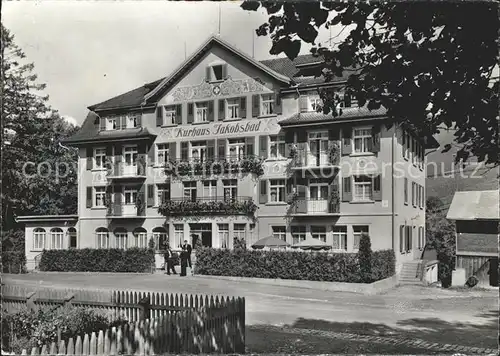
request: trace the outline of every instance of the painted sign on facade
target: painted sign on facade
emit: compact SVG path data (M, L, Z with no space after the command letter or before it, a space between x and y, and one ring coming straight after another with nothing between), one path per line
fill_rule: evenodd
M228 76L228 79L221 83L209 83L205 81L198 85L183 87L178 87L173 91L172 96L175 102L180 102L194 100L206 99L221 96L234 96L254 92L265 91L265 86L254 79L250 78L239 80L234 80Z
M190 127L166 128L162 130L160 135L164 138L169 139L178 139L191 138L200 139L212 137L222 137L227 135L231 135L231 137L244 136L250 136L262 134L276 134L281 130L276 117L271 118L263 119L243 120L235 122L221 122L209 123L201 125L194 125Z

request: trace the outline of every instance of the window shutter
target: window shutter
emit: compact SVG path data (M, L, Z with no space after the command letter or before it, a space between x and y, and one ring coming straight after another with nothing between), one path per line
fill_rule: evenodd
M178 159L176 151L177 143L173 142L172 141L169 145L169 160L176 161Z
M142 127L142 113L141 115L140 113L136 115L136 126L138 127Z
M352 128L347 126L342 129L342 155L350 155L352 152L352 145L351 140L352 142Z
M93 150L91 147L87 147L86 150L86 160L87 158L86 165L86 169L89 170L93 169Z
M219 139L218 142L218 159L221 160L225 160L226 156L226 140L224 139Z
M151 207L154 206L154 185L152 184L148 184L147 187L147 207Z
M405 155L406 149L406 142L407 140L406 133L403 129L402 132L402 154L405 159L406 157L406 153Z
M404 203L407 204L408 204L408 180L405 176L404 181Z
M118 143L115 147L115 163L120 163L122 160L122 146L119 144Z
M338 130L334 129L330 129L328 132L329 140L332 141L338 141L340 136L340 134Z
M294 178L288 178L286 182L286 192L287 196L293 193Z
M240 100L240 116L241 118L245 118L247 117L246 106L246 97L241 97Z
M208 103L208 120L209 122L213 122L214 120L214 101L212 100L211 99Z
M352 177L350 176L343 178L343 188L342 201L344 202L348 202L352 201L352 193L351 189L352 181Z
M275 109L274 107L275 114L279 115L282 114L282 110L281 99L280 93L275 93L275 97L274 95L275 101Z
M228 70L227 64L223 64L225 65L222 65L222 77L224 80L227 79L228 75L228 71L227 68Z
M306 143L307 141L307 131L305 130L301 130L297 131L297 142L300 143Z
M193 114L194 108L194 103L188 103L188 109L187 122L188 124L192 124L194 120L194 112Z
M245 141L246 151L246 155L251 158L255 156L255 137L253 136L251 137L246 137Z
M225 108L225 99L220 99L218 103L219 107L219 109L218 120L221 121L225 119L226 119Z
M100 130L106 130L106 119L102 117L99 118Z
M127 125L127 116L121 116L121 129L123 129L121 130L126 129Z
M92 206L92 198L93 188L91 187L87 187L86 192L86 206L87 208L91 208Z
M153 143L149 146L148 154L147 158L149 162L148 163L149 166L153 166L155 163L155 146L157 146Z
M416 201L415 182L412 182L412 204L415 208L416 204Z
M308 97L303 95L302 94L299 98L299 109L301 113L303 112L307 112L308 110L308 105L309 107Z
M422 208L425 208L425 190L424 186L421 187L422 191L421 197L422 199Z
M268 136L259 136L259 153L260 157L265 159L268 157L267 148L268 140Z
M215 140L208 140L207 143L207 159L210 160L214 160L215 158Z
M259 94L255 94L253 95L252 96L252 117L256 117L260 116L260 96Z
M178 104L177 106L176 104L176 124L178 125L182 125L182 104Z
M208 82L212 81L211 80L211 72L212 68L209 66L207 66L206 69L206 75L205 80Z
M381 175L378 175L374 177L373 182L373 199L376 201L380 201L382 200L381 183Z
M189 142L181 142L181 160L186 161L189 159Z
M161 127L163 124L163 110L164 110L163 106L158 106L156 109L156 127Z
M107 169L111 169L110 165L111 165L113 153L112 150L112 145L108 145L106 148L106 162L105 164Z
M267 192L267 180L263 180L265 179L261 180L260 181L259 199L259 203L262 204L268 203L267 202L267 197L268 199Z
M405 251L404 245L405 239L404 234L405 230L405 226L404 225L400 225L399 238L399 250L402 255Z
M380 146L381 130L381 126L379 125L375 125L372 130L372 135L373 133L372 140L372 146L371 151L375 153L380 151Z

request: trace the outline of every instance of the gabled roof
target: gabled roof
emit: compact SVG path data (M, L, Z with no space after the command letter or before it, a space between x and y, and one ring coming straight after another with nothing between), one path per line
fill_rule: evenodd
M500 220L499 213L499 206L500 190L489 190L487 191L465 191L455 192L453 199L447 214L447 218L451 220Z
M154 97L157 94L163 91L180 77L184 72L190 68L198 58L209 50L214 45L219 45L248 62L249 63L260 69L283 84L290 84L291 82L290 77L279 73L275 71L271 68L254 59L227 43L217 36L212 36L201 46L168 77L163 79L157 86L144 96L144 104Z

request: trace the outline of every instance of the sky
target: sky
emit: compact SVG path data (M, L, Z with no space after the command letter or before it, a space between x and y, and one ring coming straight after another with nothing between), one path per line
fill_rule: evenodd
M269 53L271 42L269 37L256 37L254 30L268 19L267 14L262 8L258 12L241 10L239 2L103 1L45 1L2 2L2 22L15 35L15 41L27 55L28 61L33 62L40 82L48 84L45 92L49 95L49 104L61 114L81 125L88 112L87 107L166 76L176 68L212 34L217 34L220 17L220 37L251 56L254 47L254 57L258 60L273 58ZM324 44L331 35L336 36L341 31L341 27L321 31L316 42ZM452 162L452 154L443 157L437 152L428 158ZM439 142L450 142L453 133L443 133L438 138ZM303 43L300 53L309 53L311 46ZM349 32L345 31L337 37L336 41L343 39Z
M49 102L61 115L75 118L81 124L88 112L87 107L168 75L188 56L202 44L209 36L218 32L220 6L220 37L248 54L252 55L252 37L254 37L255 58L261 60L270 58L271 41L269 37L256 37L254 30L268 19L266 11L251 12L240 9L240 2L177 2L141 1L80 1L76 2L62 1L3 2L3 24L14 34L16 43L25 51L28 60L34 62L40 82L47 84L46 92L49 96ZM318 42L327 40L331 31L325 30L318 38ZM311 46L303 45L301 53L308 53Z

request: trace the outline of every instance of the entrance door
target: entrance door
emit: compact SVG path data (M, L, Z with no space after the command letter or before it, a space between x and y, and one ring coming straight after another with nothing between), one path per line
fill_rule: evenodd
M499 284L499 280L498 282L499 276L499 263L498 258L491 258L489 262L489 282L490 286L495 286L496 288Z
M212 231L211 224L207 223L202 223L200 224L190 224L190 228L193 248L195 247L198 239L201 239L201 242L204 247L212 247Z

